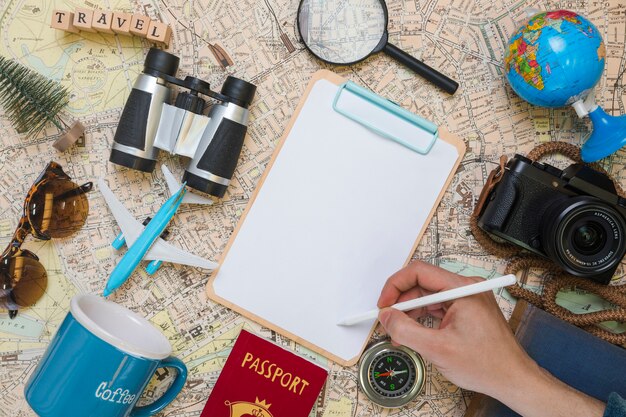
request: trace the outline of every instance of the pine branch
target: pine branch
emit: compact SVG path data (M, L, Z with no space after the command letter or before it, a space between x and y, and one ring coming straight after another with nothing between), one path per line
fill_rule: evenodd
M17 62L0 56L0 104L18 132L25 132L28 136L35 137L49 121L60 129L65 130L57 114L69 101L69 91L56 82L48 79L44 76L23 66Z

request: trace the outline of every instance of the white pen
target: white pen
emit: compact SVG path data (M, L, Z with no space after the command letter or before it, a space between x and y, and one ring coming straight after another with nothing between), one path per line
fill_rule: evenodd
M480 293L515 284L516 282L516 276L512 274L468 285L406 301L392 305L391 308L402 311L406 311L456 299ZM345 326L350 326L365 321L374 319L378 317L379 309L375 309L367 312L349 317L339 322L338 325Z

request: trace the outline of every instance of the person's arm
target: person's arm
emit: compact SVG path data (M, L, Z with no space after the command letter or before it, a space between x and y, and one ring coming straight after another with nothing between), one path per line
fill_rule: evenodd
M604 415L605 404L598 400L572 388L554 377L548 372L533 362L532 366L518 371L519 375L513 375L509 381L492 388L491 392L487 394L497 399L521 415L527 417L541 416L546 417L580 417L600 417Z
M518 344L499 308L492 293L484 293L404 313L386 307L398 302L476 282L481 278L463 277L417 260L389 278L382 291L378 303L381 310L379 320L394 343L412 348L437 367L442 374L452 382L463 388L483 393L495 398L525 417L602 417L605 404L562 383L536 364ZM414 320L427 314L440 318L441 323L438 329L427 328Z

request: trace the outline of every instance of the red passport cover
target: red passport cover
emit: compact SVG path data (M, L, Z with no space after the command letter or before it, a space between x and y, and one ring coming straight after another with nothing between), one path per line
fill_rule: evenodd
M295 354L249 332L242 330L233 348L203 410L201 417L308 417L311 410L328 376L327 370Z

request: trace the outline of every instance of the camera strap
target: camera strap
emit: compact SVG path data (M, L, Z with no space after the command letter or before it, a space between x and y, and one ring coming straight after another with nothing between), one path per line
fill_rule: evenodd
M523 287L526 282L527 273L522 273L522 282L506 288L515 298L520 298L564 320L581 328L610 343L626 346L626 333L613 333L598 326L600 322L609 321L626 322L626 285L616 286L606 286L565 273L556 264L537 256L523 254L519 248L508 243L494 240L490 235L478 227L478 219L491 192L501 179L508 159L503 155L498 166L491 172L481 193L470 219L470 229L479 244L489 252L499 257L510 259L505 270L505 274L515 273L533 268L544 270L553 277L545 282L542 295ZM614 309L582 314L576 314L556 304L556 294L563 289L578 289L595 294L615 305ZM529 159L536 161L547 155L554 154L563 155L576 162L582 162L579 148L571 144L562 142L548 142L534 148L528 155ZM626 197L623 189L604 168L597 163L589 164L592 168L605 174L613 181L618 194L622 197Z
M488 197L495 186L499 183L502 178L508 159L507 155L502 155L499 160L499 164L489 175L480 195L474 210L470 218L470 230L478 242L483 247L490 253L499 257L506 258L513 256L520 251L517 247L509 243L495 240L486 232L479 228L478 223L478 218L482 212Z
M626 286L604 285L585 279L566 274L554 264L544 259L534 256L523 256L510 260L504 273L509 274L534 268L546 271L552 277L544 282L542 295L523 287L520 283L507 288L514 297L522 299L571 324L575 325L608 342L618 345L626 346L626 333L614 333L598 326L601 322L614 321L626 323ZM577 314L557 304L556 300L558 292L567 289L581 290L598 296L613 304L615 307L611 309L581 314ZM525 284L526 273L522 273L522 283Z
M492 170L488 177L485 185L482 190L475 208L473 215L477 216L477 218L481 214L487 199L487 198L493 189L500 181L503 175L508 158L506 155L502 155L500 158L499 166Z

